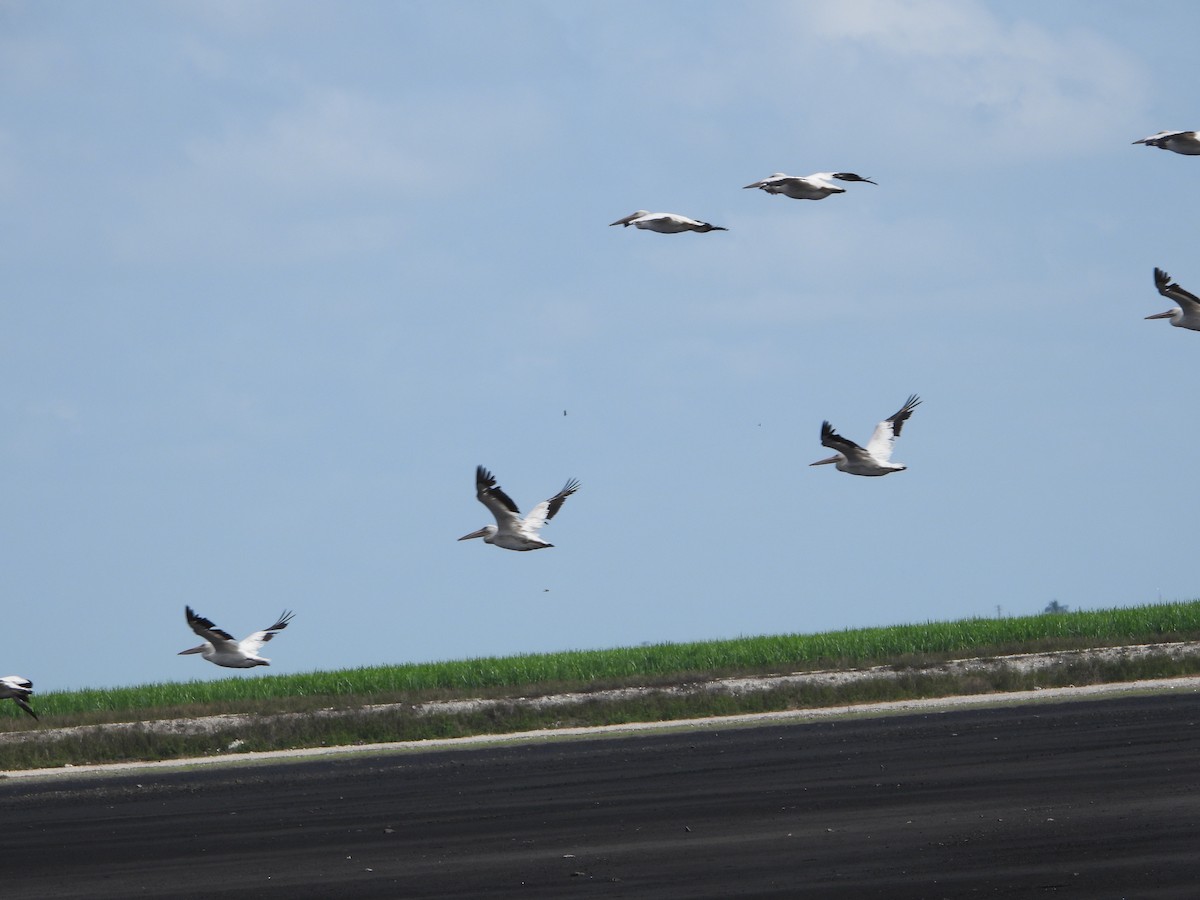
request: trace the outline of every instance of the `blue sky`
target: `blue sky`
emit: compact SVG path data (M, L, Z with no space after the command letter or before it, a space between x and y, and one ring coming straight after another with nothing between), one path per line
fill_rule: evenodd
M778 633L1039 611L1052 600L1087 609L1196 597L1195 486L1178 474L1200 439L1190 388L1197 382L1200 335L1143 318L1170 306L1152 288L1153 266L1200 291L1193 211L1200 201L1200 160L1130 144L1160 129L1200 128L1195 80L1179 76L1200 22L1195 4L1122 2L494 3L292 2L0 3L0 462L4 470L0 577L7 614L0 664L45 690L231 675L181 651L195 643L182 614L187 603L240 637L294 608L294 624L268 647L273 672ZM490 520L473 495L478 463L525 509L577 477L583 486L544 531L554 549L522 554L455 539ZM924 397L895 448L908 471L870 480L815 467L823 418L860 443L913 392ZM795 201L741 188L771 173L833 170L874 178L822 202ZM728 233L661 235L607 225L637 208L677 212L727 227Z

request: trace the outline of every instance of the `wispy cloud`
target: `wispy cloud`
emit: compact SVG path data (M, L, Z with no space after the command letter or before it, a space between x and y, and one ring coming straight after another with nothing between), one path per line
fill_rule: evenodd
M5 93L39 89L49 85L59 83L74 72L75 56L64 41L25 34L18 36L0 37L0 82Z
M116 239L123 253L160 257L238 255L238 247L255 245L255 253L288 258L337 257L395 242L412 226L417 203L474 191L528 141L534 140L540 114L535 104L511 97L495 102L484 95L445 97L443 104L410 104L403 98L383 102L353 91L321 88L297 92L292 102L260 118L230 123L183 142L174 160L133 187L132 193L141 198L141 213L130 217ZM487 163L477 160L480 147L488 147Z
M263 34L287 25L297 19L307 20L315 18L315 14L329 11L310 3L283 0L176 0L173 6L177 13L198 23L224 32L242 36Z
M946 140L962 146L973 156L1016 158L1078 155L1090 142L1105 143L1114 124L1140 103L1147 89L1147 76L1132 56L1093 31L1080 26L1057 32L1017 17L1002 17L981 4L944 0L842 0L803 7L805 21L791 26L870 54L867 62L885 72L893 91L901 90L914 101L905 105L902 122L882 108L888 134L903 142L908 131L926 145Z
M419 139L396 109L349 92L326 89L313 92L291 107L278 111L263 120L229 128L225 133L193 139L184 149L191 175L202 180L242 188L251 185L292 193L299 191L305 194L362 189L390 192L418 184L431 178L433 164L420 153Z
M13 150L13 142L7 131L0 130L0 194L6 193L17 182L18 165Z

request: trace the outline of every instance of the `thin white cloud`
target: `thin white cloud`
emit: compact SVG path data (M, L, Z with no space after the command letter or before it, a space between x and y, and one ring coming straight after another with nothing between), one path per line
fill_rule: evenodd
M12 139L7 131L0 130L0 194L6 193L17 183L19 167L14 154Z
M307 193L328 189L341 190L365 187L386 192L417 184L431 177L431 168L416 150L419 138L397 121L397 111L345 91L322 90L311 93L300 104L245 127L191 141L186 148L187 162L195 175L227 184L251 184Z
M75 74L76 57L63 40L25 35L0 37L0 82L6 92L21 92L38 90L50 85L61 83Z
M130 192L142 198L141 214L132 216L116 234L120 252L142 258L236 256L252 245L260 259L331 258L375 250L398 241L413 222L415 201L467 194L498 174L508 159L537 137L542 116L536 104L520 97L444 96L442 102L378 101L360 93L326 88L300 92L294 102L259 119L248 119L183 142L173 163L141 180Z
M694 377L688 373L704 370L717 380L732 379L738 382L758 382L784 376L795 362L792 348L782 346L773 338L753 337L715 340L707 337L696 336L670 339L656 348L648 374L667 384L691 383Z
M1021 15L1032 7L956 0L790 0L746 10L720 9L700 27L649 14L628 31L597 30L590 53L613 91L628 94L628 104L612 111L626 133L651 146L683 154L701 147L727 147L731 156L744 159L754 152L765 173L797 165L802 171L864 166L872 159L904 160L907 169L952 167L974 170L986 165L1078 158L1080 154L1128 143L1126 122L1143 120L1151 73L1136 55L1079 16L1063 27ZM737 129L719 126L738 112Z
M78 405L75 401L57 397L38 399L30 402L27 411L30 419L61 424L67 426L76 426L80 420L80 410Z
M949 0L840 0L804 6L804 22L793 21L792 27L823 40L838 42L867 54L858 61L879 69L890 84L889 90L911 96L900 120L879 109L887 124L883 132L904 143L908 131L924 144L950 140L969 149L971 154L1012 158L1076 155L1091 142L1108 143L1111 131L1140 104L1148 86L1145 73L1132 56L1085 26L1057 32L1016 17L1002 18L981 4Z
M982 6L960 0L838 0L834 2L807 4L803 11L810 28L820 36L866 42L894 53L912 57L972 57L987 53L994 44L999 30L993 16Z
M174 11L204 26L240 36L259 35L293 22L298 18L311 20L318 14L329 11L321 6L292 0L175 0Z

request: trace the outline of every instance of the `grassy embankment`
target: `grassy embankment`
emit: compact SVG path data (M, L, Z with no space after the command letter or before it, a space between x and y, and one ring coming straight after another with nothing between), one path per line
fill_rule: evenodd
M534 728L667 720L679 718L1171 676L1200 672L1200 659L1160 657L1104 663L1078 661L1035 673L1002 668L991 674L952 675L919 671L951 658L1200 639L1200 601L999 619L977 619L800 635L790 635L366 668L352 670L38 694L33 700L42 722L26 719L12 703L0 704L0 770L138 759L153 759L226 753L231 744L244 751L508 732ZM619 700L584 699L570 705L537 709L515 698L628 686L665 686L735 675L879 666L898 667L901 677L866 679L840 687L797 685L738 695L725 692L650 692ZM209 716L228 713L248 714L250 719L229 722L204 733L143 727L81 730L72 734L38 734L71 726ZM477 711L440 713L415 710L411 706L429 701L481 697L502 701ZM383 711L365 709L377 704L400 704ZM315 714L333 708L337 715Z

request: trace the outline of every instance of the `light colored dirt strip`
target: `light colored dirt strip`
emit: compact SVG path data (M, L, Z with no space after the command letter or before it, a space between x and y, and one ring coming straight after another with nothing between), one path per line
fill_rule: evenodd
M714 729L792 722L796 723L848 716L884 716L949 711L962 708L1092 699L1138 693L1184 692L1200 694L1200 675L1177 678L1155 679L1122 683L921 699L669 721L566 728L455 738L240 753L177 760L118 763L0 772L0 778L30 778L75 777L87 774L117 774L145 769L295 760L339 754L370 754L406 752L570 738L587 738L625 735L642 732L695 728Z
M572 704L592 700L624 699L649 694L692 694L702 692L741 693L770 690L781 686L798 685L841 686L871 679L898 679L902 677L945 675L950 677L1010 670L1025 673L1078 663L1134 660L1149 657L1177 658L1200 655L1200 642L1174 642L1169 643L984 657L954 660L928 667L900 667L888 665L859 669L816 671L728 678L669 686L635 687L602 691L566 693L534 698L516 698L521 702L541 708ZM513 699L487 700L470 699L458 701L440 701L419 705L416 710L427 713L469 712L495 705L514 703Z

